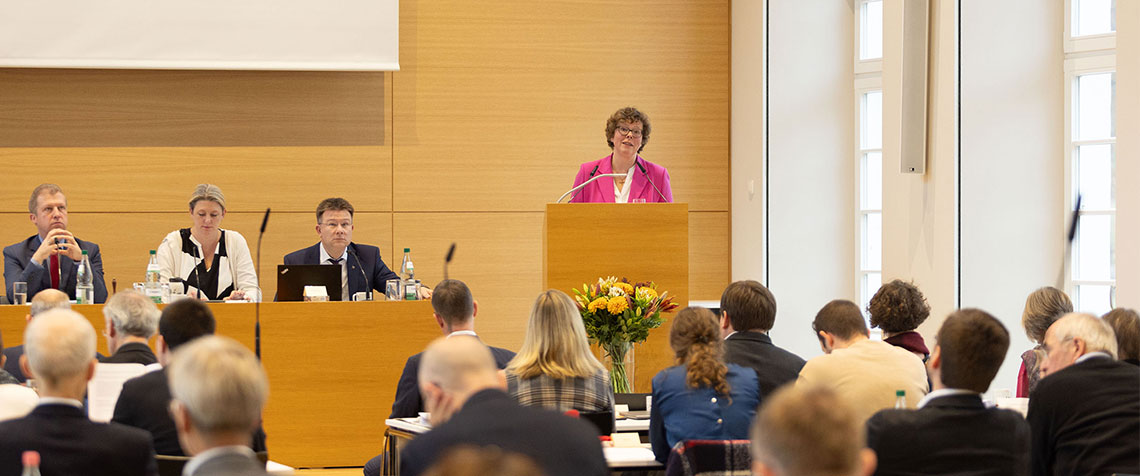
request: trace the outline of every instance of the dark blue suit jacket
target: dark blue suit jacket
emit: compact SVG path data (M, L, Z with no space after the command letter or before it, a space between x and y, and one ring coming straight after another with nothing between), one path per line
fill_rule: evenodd
M394 272L382 261L378 247L354 243L350 243L349 248L353 251L348 254L348 270L349 295L370 290L377 290L383 293L388 279L399 279L398 275ZM313 265L320 264L320 250L321 242L314 245L288 254L284 257L283 264L288 265ZM330 296L330 300L339 300L340 296ZM360 258L359 263L353 253Z
M0 422L0 475L16 475L21 473L21 456L23 451L34 450L41 454L41 471L43 475L132 476L157 476L157 468L150 437L145 431L120 425L92 422L81 409L64 404L44 404L36 407L27 417Z
M3 251L4 261L4 276L7 295L12 302L12 283L25 281L28 285L28 298L29 302L40 290L51 288L50 274L47 268L49 260L44 260L40 266L31 266L30 261L41 241L37 235L33 235L24 241L5 247ZM95 303L104 303L108 296L104 280L103 268L98 244L76 239L82 250L86 250L94 272L93 281ZM76 263L68 257L60 256L60 275L61 291L65 292L73 301L76 297Z
M417 417L418 413L424 411L424 407L418 386L418 370L422 353L417 353L407 359L403 372L398 382L395 398L389 418ZM499 369L503 369L516 354L510 350L488 346L491 351Z

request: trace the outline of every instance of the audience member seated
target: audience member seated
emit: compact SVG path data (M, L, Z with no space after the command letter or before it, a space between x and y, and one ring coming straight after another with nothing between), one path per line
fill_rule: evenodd
M1044 353L1041 346L1046 330L1059 318L1065 314L1073 312L1073 306L1069 297L1061 290L1051 287L1043 287L1036 290L1027 297L1022 317L1022 324L1029 339L1036 344L1034 348L1024 351L1021 356L1022 361L1017 380L1016 396L1020 398L1028 398L1035 387L1040 377L1039 363L1042 359Z
M1024 418L1015 411L985 407L981 398L1001 366L1009 347L1010 337L1005 327L994 317L979 309L962 309L950 315L939 330L933 352L926 363L934 388L919 404L917 411L888 409L875 414L867 423L867 444L879 457L875 475L949 475L1000 476L1027 475L1029 468L1029 427Z
M170 364L172 353L183 345L199 337L213 335L215 331L215 319L208 306L198 300L184 299L168 305L162 311L158 326L159 332L155 345L158 352L157 359L165 368L148 373L125 382L115 406L111 421L147 430L152 435L155 450L159 455L180 456L186 455L179 442L174 422L169 411L171 396L166 366ZM252 442L247 442L255 452L266 451L264 434L259 427L254 433Z
M38 401L38 394L33 390L23 385L6 371L0 369L0 421L23 417L32 411ZM8 357L0 354L0 368ZM2 348L2 336L0 336L0 348Z
M761 476L869 476L875 468L875 453L865 447L863 426L846 402L831 390L824 387L796 385L786 387L767 397L752 427L752 444L753 474Z
M794 382L805 363L802 358L774 345L769 333L775 323L776 303L773 294L759 282L747 280L732 283L723 292L720 300L721 314L720 320L721 334L725 341L725 361L754 369L758 377L762 398L786 383Z
M36 380L41 398L38 405L27 417L0 422L0 474L11 475L21 474L21 456L24 451L33 450L41 454L41 474L99 476L157 475L157 470L150 438L145 431L113 423L97 423L88 419L82 403L88 382L94 374L96 337L94 329L84 317L73 311L57 309L38 315L25 330L25 356L21 363L27 376Z
M268 397L269 383L265 372L256 356L236 341L222 336L205 336L183 346L174 354L168 370L169 384L173 398L170 407L183 449L194 456L184 467L183 476L243 476L266 475L265 466L248 446L250 435L259 424Z
M487 475L502 476L541 476L545 474L532 459L524 455L516 453L506 453L494 447L458 447L449 451L434 465L425 472L424 476L483 476Z
M927 377L922 361L911 352L884 342L870 340L868 330L859 307L851 301L833 300L820 310L812 324L825 354L808 361L801 372L797 385L809 384L826 386L833 389L853 410L860 425L878 411L895 405L897 390L905 391L908 408L913 408L927 391Z
M105 334L111 355L101 360L102 363L135 363L146 365L156 363L157 359L148 344L149 339L155 334L160 314L153 301L148 297L134 290L124 290L113 295L103 308L105 327Z
M70 302L68 296L61 291L54 289L46 289L34 295L29 306L29 312L26 316L26 321L30 323L31 319L35 316L52 309L70 309ZM20 358L24 353L24 345L17 345L3 350L3 355L7 358L7 362L3 365L3 369L13 376L20 383L25 383L27 379L20 368Z
M419 371L420 390L431 416L433 429L410 441L402 451L400 475L417 476L436 463L447 450L460 445L493 446L505 451L521 453L531 458L550 476L604 476L610 474L596 432L590 424L544 409L519 405L506 394L490 350L475 337L457 336L450 338L439 338L424 350Z
M609 374L591 352L582 320L576 304L569 296L559 290L548 290L539 295L532 309L523 343L518 354L507 366L505 371L509 395L522 405L535 406L561 411L574 409L584 412L613 412L613 393Z
M896 279L882 285L869 302L870 325L883 330L883 342L909 350L925 363L930 353L921 335L916 330L929 316L930 308L923 294L914 284Z
M1105 314L1103 318L1113 329L1118 345L1117 356L1118 360L1135 365L1140 366L1140 315L1135 310L1124 308L1116 308Z
M1068 314L1055 322L1045 333L1043 345L1045 356L1041 364L1042 377L1029 401L1027 419L1031 428L1031 454L1032 474L1036 476L1079 475L1140 474L1140 368L1115 360L1117 344L1111 328L1102 320L1089 314Z
M685 440L720 440L747 439L750 424L760 403L760 397L756 374L752 369L723 361L723 342L720 338L716 316L708 309L697 307L687 307L679 312L673 319L669 337L678 365L664 369L652 379L653 396L651 410L649 436L655 458L660 462L665 463L673 446Z

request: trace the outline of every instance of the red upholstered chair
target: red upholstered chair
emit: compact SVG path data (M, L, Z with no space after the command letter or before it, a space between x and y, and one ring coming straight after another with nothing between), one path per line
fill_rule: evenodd
M750 440L688 440L677 443L673 448L666 463L665 476L747 476L751 474Z

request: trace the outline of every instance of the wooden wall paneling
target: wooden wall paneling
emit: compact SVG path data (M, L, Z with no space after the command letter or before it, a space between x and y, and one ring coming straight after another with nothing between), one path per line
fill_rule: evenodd
M728 212L689 212L689 300L711 300L718 301L723 291L731 281L730 230L730 217ZM760 244L759 236L755 238L756 247ZM682 307L688 304L682 302Z
M0 211L27 213L27 203L34 186L49 180L60 185L69 200L70 212L180 212L187 209L188 199L195 185L207 182L219 185L225 194L229 211L262 211L269 206L276 211L313 212L320 200L332 196L344 196L361 211L391 211L391 153L389 147L170 147L110 148L0 148L0 162L5 164L5 186L0 192ZM44 164L67 164L45 174Z
M216 146L303 146L386 145L387 119L385 91L390 73L332 72L121 70L13 68L0 70L0 132L0 147Z

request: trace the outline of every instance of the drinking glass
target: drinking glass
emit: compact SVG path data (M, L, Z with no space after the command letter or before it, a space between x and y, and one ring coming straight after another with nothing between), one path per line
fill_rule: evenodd
M13 282L13 303L17 305L23 305L27 304L27 282Z

